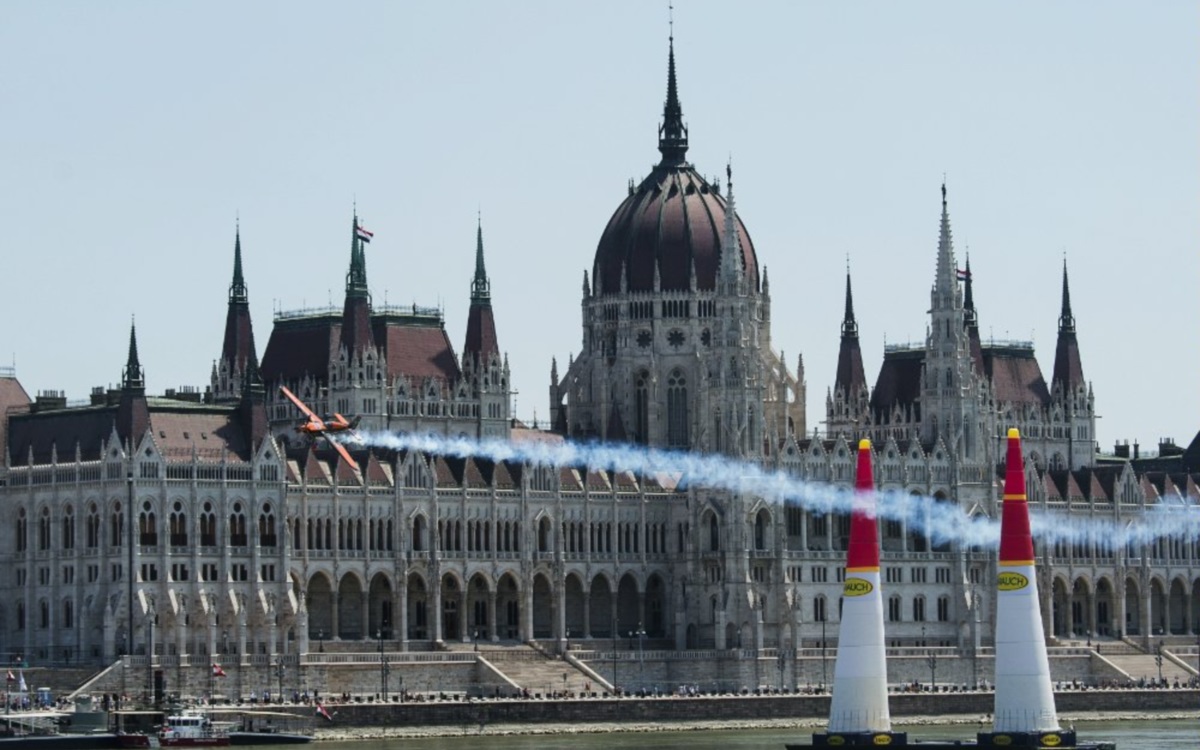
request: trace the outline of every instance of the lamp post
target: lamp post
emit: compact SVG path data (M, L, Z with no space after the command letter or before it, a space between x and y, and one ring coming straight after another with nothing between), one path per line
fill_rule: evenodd
M377 632L379 657L380 659L381 695L384 701L388 700L388 685L389 665L388 660L383 648L383 633L381 628Z
M1155 660L1158 672L1158 679L1160 686L1163 682L1163 645L1160 643L1155 646Z
M153 665L154 649L153 632L155 616L155 610L152 604L147 609L146 617L147 631L147 703L154 702L157 709L158 705L157 695L154 689L154 669Z
M614 613L612 624L613 673L613 680L612 682L614 695L619 697L619 692L617 674L617 643L618 635L616 618Z
M133 512L134 490L134 476L131 463L130 469L127 476L126 541L128 548L128 568L126 572L127 582L127 639L126 658L132 661L134 638L133 632L134 624L134 551L134 527ZM126 681L127 670L123 659L122 670L122 700L127 692Z
M638 640L639 680L642 684L644 690L644 667L643 663L644 651L644 640L647 636L642 623L638 622L638 628L634 633Z
M226 661L226 665L228 666L228 646L229 632L226 627L222 632L222 659Z
M827 682L827 663L826 640L826 621L823 616L821 623L821 645L822 667L822 680L821 687L823 691Z
M931 691L936 693L936 655L933 651L929 650L925 640L925 626L922 626L922 645L927 648L926 662L930 669L931 673Z
M277 695L279 704L283 704L283 681L285 673L285 664L283 654L277 654L276 669L278 681L278 691Z
M319 629L318 632L319 652L324 653L324 633L323 629Z

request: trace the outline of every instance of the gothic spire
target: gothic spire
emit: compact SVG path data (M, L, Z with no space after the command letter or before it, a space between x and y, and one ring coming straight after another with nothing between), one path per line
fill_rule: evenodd
M471 297L463 355L464 361L469 364L482 365L499 356L499 349L493 310L490 301L490 282L487 276L484 261L481 220L477 224L476 253L476 268L471 287Z
M867 385L858 334L858 330L853 308L850 273L847 268L845 317L842 326L842 335L839 352L834 388L841 391L847 399L853 399L860 393L865 393Z
M252 359L257 363L247 289L243 274L239 227L235 234L235 251L233 277L230 287L226 322L220 360L214 368L212 384L213 395L219 401L232 401L239 397L239 381L244 387L245 381L239 380L248 374L247 368Z
M370 296L367 281L364 244L370 241L372 234L361 227L355 210L352 223L352 241L351 262L347 277L341 336L341 343L347 350L350 356L375 348L370 323Z
M843 340L848 339L857 339L858 334L858 330L853 308L851 278L848 264L847 264L844 319L841 327Z
M683 121L682 111L678 96L672 34L669 39L668 88L663 114L663 121L659 128L659 149L663 157L661 164L671 166L684 163L688 146L688 130Z
M1059 331L1075 333L1075 323L1071 308L1069 291L1068 274L1066 260L1064 257L1063 266L1062 299L1062 307L1059 322Z
M1070 306L1068 278L1065 258L1064 260L1063 277L1063 291L1062 310L1059 321L1054 370L1052 380L1052 387L1061 384L1064 390L1070 391L1085 384L1074 318Z
M742 254L732 182L731 164L727 164L727 178L725 202L724 232L719 261L719 287L724 286L726 293L738 294L743 279Z
M364 232L359 225L359 222L355 211L352 224L352 242L350 267L346 279L346 290L347 298L367 298L369 294L367 282L364 245Z
M229 290L229 300L231 303L238 302L248 302L248 293L243 274L242 259L240 241L240 222L235 230L235 251L233 275L232 281Z
M483 304L490 304L490 282L485 269L481 222L481 217L477 223L477 237L476 250L475 273L471 288L471 300L472 304L478 303Z
M935 286L938 291L952 299L952 293L956 286L957 276L953 248L952 235L948 211L947 190L945 182L941 185L942 201L942 209L939 236L936 277ZM942 306L950 307L949 303Z
M973 295L972 286L973 282L970 264L969 247L965 259L965 275L964 308L966 323L969 327L978 325L977 316L973 300Z
M123 389L132 390L144 389L144 375L138 355L136 336L136 323L131 320L129 347L126 365L124 369L122 385Z

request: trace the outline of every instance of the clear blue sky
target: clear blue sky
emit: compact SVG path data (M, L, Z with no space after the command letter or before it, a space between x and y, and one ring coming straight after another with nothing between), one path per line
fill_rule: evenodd
M558 2L6 2L0 5L0 239L6 272L0 362L12 358L27 390L64 389L72 400L119 379L132 314L151 392L205 383L220 349L237 214L260 355L270 334L272 309L342 303L352 201L375 236L367 259L374 300L443 306L455 350L461 350L472 274L476 212L481 210L500 343L511 359L520 416L545 418L551 356L563 364L580 346L580 287L603 228L633 179L640 180L657 159L656 132L666 88L667 3L622 0L600 3ZM970 247L982 335L1035 341L1044 375L1052 373L1063 255L1068 258L1085 375L1095 384L1102 446L1119 439L1189 441L1200 426L1197 282L1200 278L1200 6L1193 2L836 3L679 1L674 13L680 94L690 133L690 158L703 174L719 175L732 154L739 209L771 278L775 347L806 359L809 425L820 423L835 368L847 255L869 379L876 378L884 344L923 339L934 266L942 175L946 173L957 254Z

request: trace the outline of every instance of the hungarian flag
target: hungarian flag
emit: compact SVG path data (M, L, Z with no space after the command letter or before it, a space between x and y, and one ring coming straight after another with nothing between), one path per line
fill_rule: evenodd
M321 703L316 703L316 713L331 722L333 722L333 718Z
M367 230L360 225L356 225L356 237L363 242L369 243L373 236L373 232Z
M957 279L960 281L965 281L969 280L971 275L969 270L961 269L957 269Z
M216 663L212 663L212 676L217 677L225 677L226 673L220 665Z
M15 676L11 670L7 670L7 682L12 682L16 681L16 677Z

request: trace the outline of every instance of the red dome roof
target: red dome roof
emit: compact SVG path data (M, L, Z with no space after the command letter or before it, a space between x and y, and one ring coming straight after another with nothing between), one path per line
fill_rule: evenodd
M632 291L653 291L656 264L662 291L688 291L693 266L695 270L697 290L715 290L727 203L691 166L685 163L674 165L660 164L616 210L599 241L593 269L594 289L599 288L605 294L619 293L624 269L627 290ZM760 288L756 256L747 228L737 217L743 270L752 289Z

